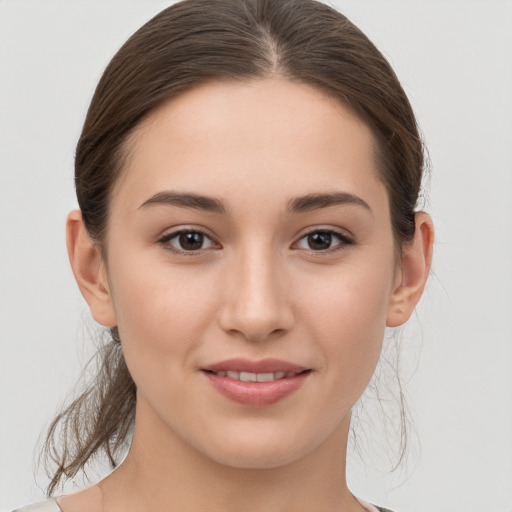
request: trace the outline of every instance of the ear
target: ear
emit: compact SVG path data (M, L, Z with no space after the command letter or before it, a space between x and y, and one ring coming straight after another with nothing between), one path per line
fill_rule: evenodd
M416 226L413 240L403 248L400 265L398 269L393 291L389 305L386 326L391 327L396 327L405 323L410 317L421 297L429 274L432 260L434 233L433 223L429 215L423 212L416 213L415 222Z
M82 294L89 306L93 318L102 325L112 327L117 325L116 317L108 282L106 268L99 246L91 240L85 228L80 210L74 210L68 216L66 226L66 235L68 254L73 273Z

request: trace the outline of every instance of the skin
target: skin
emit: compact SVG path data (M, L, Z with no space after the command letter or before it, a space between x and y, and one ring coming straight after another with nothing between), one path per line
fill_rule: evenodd
M398 259L391 226L388 196L375 164L375 140L369 128L345 107L311 87L276 77L247 84L219 82L204 85L160 106L138 128L131 142L128 162L113 192L104 254L88 239L78 211L68 217L68 248L75 277L96 321L105 326L118 326L126 360L138 390L134 439L129 455L119 469L95 486L58 500L63 512L164 510L211 511L354 511L363 509L346 488L345 463L351 408L367 386L379 358L385 326L399 326L408 319L421 295L431 262L433 230L429 216L423 213L416 214L416 236ZM249 407L229 400L214 389L200 368L235 356L255 360L273 357L311 369L301 388L277 403L266 407ZM157 199L162 192L198 194L219 200L224 212L181 206ZM289 209L295 198L332 193L346 194L343 201L302 211ZM175 233L180 230L206 233L199 250L183 250ZM308 233L331 232L331 243L313 251Z

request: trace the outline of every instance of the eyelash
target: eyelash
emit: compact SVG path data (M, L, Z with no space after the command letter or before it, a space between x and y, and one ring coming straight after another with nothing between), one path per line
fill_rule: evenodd
M199 229L180 229L180 230L169 233L161 237L157 242L166 249L181 255L192 256L196 255L205 250L207 250L211 247L204 248L202 247L196 250L191 250L181 249L172 245L171 240L178 238L182 235L188 234L199 235L205 240L209 240L212 246L219 245L208 234L203 231Z
M182 255L191 256L199 254L205 250L207 250L216 245L220 247L207 233L199 229L183 229L166 234L158 240L159 244L168 250ZM354 240L345 234L331 229L314 229L300 237L298 241L293 244L295 246L303 240L307 240L311 236L317 234L330 235L331 241L336 238L339 242L333 247L329 247L326 249L320 249L304 248L304 250L308 250L315 254L330 253L342 250L347 246L354 244ZM188 250L176 247L171 244L171 240L178 239L182 235L201 235L203 244L205 240L209 240L211 245L210 247Z
M326 249L315 250L310 248L304 250L308 250L312 252L316 255L328 253L329 254L344 249L348 246L354 244L354 240L347 235L338 231L331 229L318 229L318 228L310 231L301 237L295 245L300 242L315 234L325 234L329 235L333 239L337 239L338 243L334 247L330 247Z

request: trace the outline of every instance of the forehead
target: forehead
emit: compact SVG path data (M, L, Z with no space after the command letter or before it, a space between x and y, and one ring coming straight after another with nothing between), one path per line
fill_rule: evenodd
M260 190L260 200L268 202L273 198L280 200L279 194L270 193L277 189L290 195L303 195L315 187L324 190L341 187L347 192L360 192L370 186L381 185L375 163L376 143L369 127L343 104L310 86L278 78L246 82L213 82L200 86L166 102L149 115L136 129L128 147L129 155L121 178L114 191L114 200L118 191L137 203L162 190L176 189L222 197L238 197L245 192L248 197L256 198Z

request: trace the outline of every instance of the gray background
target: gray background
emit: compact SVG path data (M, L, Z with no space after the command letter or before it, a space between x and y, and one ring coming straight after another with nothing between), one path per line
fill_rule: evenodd
M408 469L386 475L374 468L379 462L351 460L351 487L357 495L403 511L512 512L512 199L512 1L493 0L341 0L333 3L366 32L392 63L415 108L430 151L433 170L428 207L438 229L433 274L417 316L403 334L404 373L422 449L412 442ZM44 0L0 0L0 511L41 498L41 492L33 482L34 448L41 431L71 388L91 349L88 331L94 327L69 271L64 239L64 217L75 204L72 181L73 151L90 98L100 74L114 52L137 27L171 2L152 0ZM369 452L378 453L383 440L377 431L367 439Z

